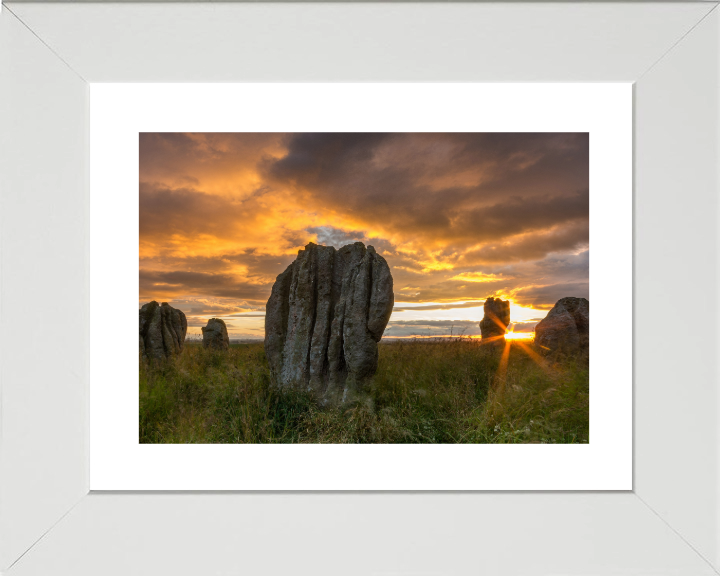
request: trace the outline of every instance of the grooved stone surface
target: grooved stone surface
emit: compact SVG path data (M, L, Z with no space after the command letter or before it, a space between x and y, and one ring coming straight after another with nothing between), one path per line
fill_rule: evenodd
M340 404L367 399L366 383L377 369L378 355L377 345L389 320L394 302L392 277L387 262L371 247L358 242L337 249L310 243L298 253L297 259L277 278L266 308L266 324L265 351L276 383L280 388L313 391L324 404Z
M155 300L142 306L139 312L139 342L140 352L143 358L162 359L178 354L183 350L187 329L187 320L185 314L180 310L174 308L165 302L158 304Z

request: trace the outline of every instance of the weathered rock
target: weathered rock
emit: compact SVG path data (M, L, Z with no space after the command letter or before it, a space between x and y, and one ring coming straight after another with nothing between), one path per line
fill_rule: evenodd
M229 347L229 338L225 322L221 319L213 318L208 321L207 326L201 328L203 336L203 346L219 350L227 350Z
M567 297L559 300L544 319L535 326L535 343L547 351L558 351L568 353L574 353L587 351L589 347L589 301L584 298Z
M487 341L499 341L505 337L510 320L510 302L490 297L484 302L484 316L479 325L481 330L482 340Z
M313 391L322 404L345 404L357 401L368 401L367 381L377 370L378 356L377 345L389 320L394 302L392 277L387 262L371 247L357 242L338 249L311 243L298 252L298 257L276 280L266 307L265 335L265 350L276 384L281 388Z
M165 302L158 304L155 300L142 306L139 312L139 333L140 353L142 357L159 360L167 358L180 353L183 349L187 328L187 322L185 314L180 310L174 308Z

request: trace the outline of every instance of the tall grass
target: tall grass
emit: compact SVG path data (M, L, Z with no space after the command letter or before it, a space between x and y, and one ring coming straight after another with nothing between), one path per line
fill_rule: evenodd
M542 359L533 344L512 342L503 358L503 348L487 346L465 339L435 341L399 341L380 344L379 368L370 386L375 408L319 409L310 395L300 392L280 393L272 385L262 343L232 345L228 352L209 351L196 343L187 343L181 356L165 363L140 363L140 441L144 443L582 443L589 441L589 377L587 363L576 359Z

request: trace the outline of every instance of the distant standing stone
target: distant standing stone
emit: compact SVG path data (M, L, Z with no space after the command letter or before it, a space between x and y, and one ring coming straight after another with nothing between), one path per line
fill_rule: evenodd
M544 319L535 326L535 343L547 351L558 351L573 353L587 351L589 347L589 302L586 298L566 297L559 300Z
M229 347L229 338L225 322L221 319L213 318L208 321L207 326L201 328L203 336L203 346L219 350L227 350Z
M484 316L479 325L481 330L482 340L488 341L504 339L510 320L510 302L491 297L486 300L484 307Z
M185 314L180 310L174 308L165 302L159 304L155 300L142 306L139 312L139 333L140 353L143 358L149 358L158 360L165 359L180 353L183 349L187 328L187 322Z
M280 388L313 391L322 404L335 405L370 401L366 383L376 372L378 361L378 344L389 320L394 302L393 282L388 263L371 247L357 242L338 249L310 243L298 253L298 257L276 280L266 307L265 335L265 351L275 382Z

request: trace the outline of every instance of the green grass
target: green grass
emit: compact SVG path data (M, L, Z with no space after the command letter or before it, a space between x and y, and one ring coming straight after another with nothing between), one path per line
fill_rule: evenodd
M589 375L587 363L577 359L542 359L533 344L512 342L505 362L501 350L464 339L449 341L401 341L380 344L379 369L371 384L375 410L359 407L347 410L318 408L308 393L281 393L273 388L262 343L232 345L228 352L207 351L198 343L188 343L180 357L160 364L140 362L140 443L586 443L589 439Z

